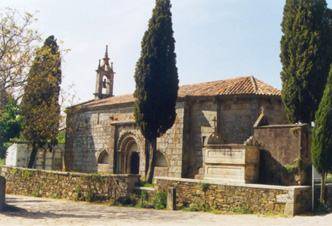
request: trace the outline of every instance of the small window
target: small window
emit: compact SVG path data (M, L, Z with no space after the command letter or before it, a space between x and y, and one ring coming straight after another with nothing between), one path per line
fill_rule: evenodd
M100 155L98 159L98 163L101 164L109 164L109 156L107 152L106 151L105 149Z
M159 167L168 167L168 164L165 156L159 151L157 151L156 156L156 166Z

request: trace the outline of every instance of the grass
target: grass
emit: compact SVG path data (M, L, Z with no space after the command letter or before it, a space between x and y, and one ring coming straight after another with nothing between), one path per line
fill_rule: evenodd
M250 209L245 208L241 207L242 208L231 208L227 211L230 212L237 214L253 214L253 211Z
M140 180L139 182L135 184L135 186L142 187L147 187L154 188L154 184L152 183L146 183L146 181L144 180Z

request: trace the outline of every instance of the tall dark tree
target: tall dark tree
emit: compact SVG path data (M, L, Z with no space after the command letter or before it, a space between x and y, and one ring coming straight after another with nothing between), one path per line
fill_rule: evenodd
M312 161L314 166L318 173L320 173L322 178L321 185L321 194L320 198L321 202L325 202L325 193L326 177L328 172L332 170L332 66L327 81L322 99L319 105L318 111L316 112L315 127L313 128L312 141L312 146L311 150L312 154Z
M326 0L286 0L284 8L282 24L281 22L283 35L281 39L281 53L280 55L282 66L281 78L282 82L282 97L285 107L288 120L292 123L300 121L308 123L314 120L314 114L317 109L322 96L329 70L329 66L331 62L331 30L329 24L329 18Z
M28 165L29 169L33 166L38 148L44 146L48 141L52 145L55 145L59 127L60 111L60 107L58 102L61 82L61 60L58 46L54 37L55 36L51 36L46 39L42 48L38 50L31 69L29 70L27 85L25 86L23 99L21 104L23 120L23 134L26 140L32 143L32 151Z
M136 89L134 93L136 100L134 106L134 111L135 119L140 130L149 143L149 166L147 174L147 181L151 184L154 172L156 149L156 140L170 128L174 123L176 116L175 107L179 82L176 64L175 44L175 40L173 36L171 8L170 0L156 0L156 4L151 18L149 21L148 29L145 33L141 45L141 55L137 63L135 74Z

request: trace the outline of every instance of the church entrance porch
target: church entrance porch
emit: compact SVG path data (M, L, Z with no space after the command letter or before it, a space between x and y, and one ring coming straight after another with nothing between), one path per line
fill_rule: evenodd
M134 138L133 137L129 137L123 141L122 145L121 143L121 148L118 153L117 169L117 173L124 174L139 174L139 170L140 160L138 146Z

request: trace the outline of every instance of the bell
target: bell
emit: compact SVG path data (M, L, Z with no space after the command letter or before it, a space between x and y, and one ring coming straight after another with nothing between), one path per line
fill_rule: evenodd
M106 88L107 86L106 87L107 83L105 78L103 81L103 88Z

